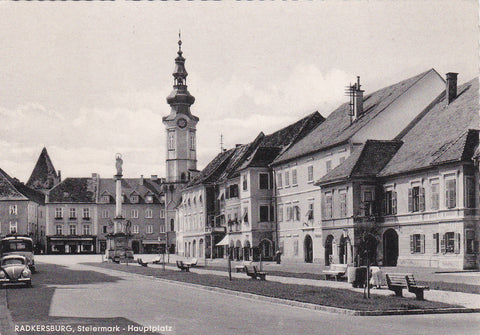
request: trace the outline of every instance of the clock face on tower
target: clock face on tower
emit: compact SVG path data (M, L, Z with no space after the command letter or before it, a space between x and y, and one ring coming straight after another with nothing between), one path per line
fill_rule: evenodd
M177 121L177 125L181 128L185 128L187 124L187 121L183 118L179 118Z

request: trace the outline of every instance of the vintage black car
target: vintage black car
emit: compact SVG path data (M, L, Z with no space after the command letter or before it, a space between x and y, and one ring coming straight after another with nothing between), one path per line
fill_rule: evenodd
M4 285L15 284L23 284L27 286L27 287L31 287L31 276L32 274L29 268L27 260L25 256L12 254L0 258L0 287Z

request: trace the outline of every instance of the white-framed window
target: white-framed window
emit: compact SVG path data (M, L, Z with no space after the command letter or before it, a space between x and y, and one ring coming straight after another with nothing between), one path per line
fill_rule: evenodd
M56 225L56 235L63 235L63 225Z
M437 179L432 179L430 182L430 209L433 210L437 210L439 209L440 201L440 189L439 180Z
M102 218L109 218L109 210L105 209L102 211Z
M281 172L278 172L277 175L277 188L282 188L283 186L283 176Z
M102 202L105 203L109 203L110 201L110 196L108 195L103 195L102 198Z
M163 225L160 226L160 231L161 233L165 233L165 226Z
M83 208L83 218L87 218L86 219L90 218L90 208Z
M475 208L475 185L473 176L466 176L465 179L465 207L468 208Z
M175 150L175 131L173 130L169 130L168 133L168 150Z
M297 186L298 184L297 175L297 171L296 169L292 169L292 186Z
M314 180L314 169L313 165L311 165L307 167L307 181L309 182L313 182Z
M248 186L247 175L245 174L243 175L242 176L243 182L242 180L243 191L247 191L248 190Z
M456 253L456 254L460 253L460 241L461 237L459 233L451 232L446 232L443 236L442 240L441 241L441 252L444 253Z
M139 225L135 224L133 225L132 226L132 233L134 234L138 234L139 232Z
M457 199L456 193L457 195L456 188L456 179L454 178L448 178L446 179L445 180L445 207L451 209L449 208L453 208L457 207L457 202L456 197Z
M70 218L76 218L76 208L70 208Z
M325 192L324 195L324 208L323 213L324 213L323 217L327 219L328 219L332 218L333 206L333 201L332 192Z
M164 209L160 209L160 218L165 218L165 210Z
M387 215L393 215L397 214L397 192L391 189L385 191L384 196L384 214Z
M327 160L326 163L326 173L327 173L332 170L332 164L331 160Z
M285 171L285 187L289 187L290 185L290 176L289 171Z
M14 222L9 222L9 230L11 234L14 234L18 232L18 222L16 221Z
M195 134L196 133L192 132L190 134L190 148L191 150L195 150L196 143L195 138Z
M151 209L146 209L145 213L145 217L148 218L152 218L153 216L153 210Z
M293 218L295 221L299 221L301 216L300 215L300 208L297 204L292 207L293 213Z
M150 224L146 226L146 233L149 234L153 234L153 225Z
M91 235L91 226L89 225L83 225L83 235Z
M339 191L339 208L340 212L339 213L340 217L346 217L347 215L347 194L346 190L341 190L343 191Z
M75 224L71 224L73 225L69 225L69 234L72 235L77 235L77 225Z
M425 190L423 187L419 186L415 186L413 187L408 189L408 208L409 212L415 212L424 211L425 209Z
M307 220L310 221L314 220L314 202L312 201L311 200L308 204L308 209L306 215Z
M294 216L293 213L293 208L291 204L287 204L286 207L287 212L286 213L286 220L288 221L292 221Z
M17 215L18 213L18 209L17 205L10 205L9 207L9 211L10 215Z
M130 199L131 203L138 203L139 201L139 196L137 195L132 195Z
M278 205L277 212L278 223L279 222L283 222L284 218L283 212L284 210L284 206L282 205Z
M410 249L411 253L425 253L425 235L423 234L412 234L414 235L410 235Z
M55 208L55 218L63 218L63 208L59 207L61 208Z
M146 203L153 203L153 195L147 195L145 199Z
M138 210L136 209L132 209L131 212L131 218L138 218Z
M259 173L259 189L269 189L269 174L267 173Z

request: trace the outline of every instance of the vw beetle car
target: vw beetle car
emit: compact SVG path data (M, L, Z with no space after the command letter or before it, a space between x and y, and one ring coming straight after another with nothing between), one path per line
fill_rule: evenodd
M24 284L28 287L31 287L31 272L28 266L28 261L24 256L20 255L12 255L14 254L0 257L0 287L6 284Z

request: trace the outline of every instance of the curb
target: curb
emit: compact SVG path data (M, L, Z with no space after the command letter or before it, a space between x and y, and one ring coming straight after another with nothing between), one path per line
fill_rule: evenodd
M0 334L5 335L15 335L16 333L14 330L14 324L10 312L7 307L6 292L6 290L0 290Z
M373 316L408 315L431 314L469 313L480 313L480 308L450 308L428 309L396 310L381 311L383 310L368 311L354 310L336 307L320 305L292 300L271 297L250 293L203 285L160 278L150 275L144 275L118 270L104 269L108 271L119 272L123 274L127 273L129 275L168 283L181 286L186 286L207 291L212 291L230 295L237 296L249 299L274 303L324 312L347 315L354 316Z

